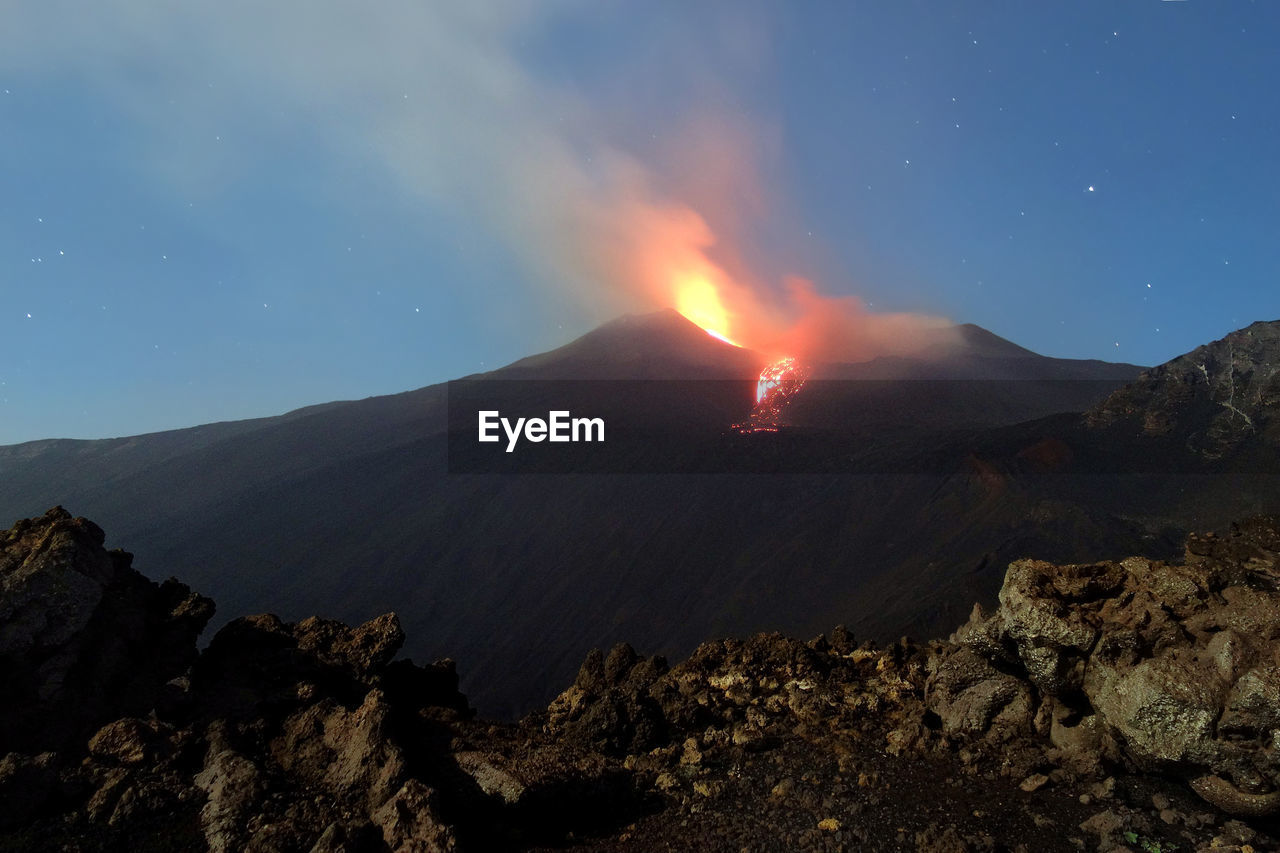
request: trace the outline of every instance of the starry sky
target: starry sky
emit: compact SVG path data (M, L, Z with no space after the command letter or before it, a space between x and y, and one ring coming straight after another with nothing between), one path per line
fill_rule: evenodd
M1234 0L859 2L420 2L19 0L5 5L0 61L0 444L50 437L102 438L282 412L305 404L397 392L480 371L565 342L623 311L662 307L635 270L688 245L764 289L797 274L831 297L856 297L872 312L916 312L977 324L1044 354L1156 364L1256 320L1279 318L1280 139L1280 4Z

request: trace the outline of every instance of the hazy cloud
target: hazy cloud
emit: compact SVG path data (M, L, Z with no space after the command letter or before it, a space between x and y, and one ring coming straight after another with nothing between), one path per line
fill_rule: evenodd
M245 2L31 1L10 12L0 36L0 69L59 77L110 101L148 132L137 157L140 169L167 183L208 193L251 172L263 149L295 135L324 140L336 161L371 160L388 169L403 189L431 205L477 222L522 259L532 284L567 290L601 310L642 309L674 304L675 290L692 279L710 283L723 301L735 336L748 345L810 349L828 357L861 357L908 348L913 328L939 321L902 314L888 319L866 312L856 299L826 299L810 285L760 281L735 261L733 239L745 221L765 214L771 201L757 162L778 148L778 136L765 121L732 109L693 108L724 84L724 62L741 69L767 49L767 35L745 15L733 16L712 48L684 33L666 33L664 61L688 92L668 95L690 109L676 109L663 120L663 138L627 144L646 94L637 86L635 111L627 111L628 69L617 68L617 83L592 92L554 80L526 57L527 47L563 14L590 14L590 4L536 2Z

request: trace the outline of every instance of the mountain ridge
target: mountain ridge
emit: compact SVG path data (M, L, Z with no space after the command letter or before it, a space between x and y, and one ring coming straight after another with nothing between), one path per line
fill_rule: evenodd
M728 379L751 378L767 361L764 356L714 338L671 308L650 312L622 315L558 347L515 360L493 370L469 374L458 379L495 378L557 378L547 373L549 368L564 369L566 360L574 375L563 378L613 378ZM976 325L967 322L946 328L960 331L961 347L941 342L926 346L933 358L886 356L856 363L830 363L831 378L878 379L921 378L920 362L935 363L941 358L963 356L1004 359L1042 359L1049 363L1100 367L1100 373L1082 378L1110 380L1142 371L1142 366L1092 359L1060 359L1038 354ZM92 438L45 437L0 446L0 456L16 457L56 446L80 447L93 442L128 442L143 439L162 439L182 446L184 438L196 439L187 443L185 450L290 420L305 418L337 408L423 393L449 384L442 382L390 394L314 403L273 415L207 423L129 435ZM623 352L635 354L637 350L663 351L672 331L681 345L674 350L686 359L654 358L609 365L602 369L596 358L621 342ZM925 370L924 378L981 378ZM1037 374L1036 378L1077 378L1059 373L1053 376ZM635 370L642 367L658 368L658 373ZM878 370L880 364L896 366ZM904 362L912 365L908 370L901 367Z
M50 449L34 460L0 449L0 513L25 518L57 503L74 505L130 544L143 566L173 566L233 612L272 610L289 620L320 612L355 623L391 609L404 611L414 656L458 655L473 662L464 677L472 701L492 714L514 716L541 702L589 648L623 639L668 654L683 654L704 637L775 629L805 635L844 620L872 637L945 632L965 619L962 600L992 600L1001 561L1026 556L1069 562L1092 554L1165 556L1191 523L1218 527L1243 504L1265 511L1267 491L1248 485L1191 507L1177 482L1137 485L1134 479L1045 477L1020 453L1077 420L1016 426L1054 412L1082 412L1120 383L1049 380L1001 382L850 382L834 397L814 384L815 429L787 439L808 443L859 426L843 446L880 454L886 474L849 479L846 475L661 474L530 476L449 474L445 434L446 386L306 410L177 454L146 437ZM731 348L689 325L688 345L720 356ZM1038 365L1041 360L1019 355L1003 360Z
M715 338L671 308L649 313L624 315L554 349L530 356L480 376L538 378L602 378L733 379L752 375L769 361L765 356ZM969 322L924 332L917 348L905 355L879 356L860 362L817 362L813 365L815 378L860 379L1010 379L1105 379L1128 378L1143 369L1137 365L1093 359L1062 359L1041 355ZM653 351L669 349L685 357L674 360L652 357ZM1029 363L1043 365L1042 369L1027 370ZM1006 369L992 371L1002 364Z
M1280 321L1259 321L1142 373L1135 382L1109 396L1086 413L1086 423L1097 428L1127 428L1151 436L1175 436L1208 458L1220 458L1254 434L1273 444L1280 444L1280 418L1275 415L1280 402Z

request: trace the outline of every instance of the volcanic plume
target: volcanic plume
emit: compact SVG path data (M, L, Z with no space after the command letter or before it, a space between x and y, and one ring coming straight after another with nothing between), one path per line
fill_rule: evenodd
M21 32L59 32L57 55L18 39L1 40L0 65L34 73L70 74L87 89L118 102L119 110L146 130L151 145L139 153L139 170L182 197L217 192L262 154L256 133L225 134L221 127L275 127L287 141L290 129L330 145L335 175L365 175L362 163L387 172L393 184L450 229L464 252L472 231L502 247L518 271L505 288L537 287L538 300L512 301L510 291L484 291L486 322L529 331L527 307L543 303L559 316L577 310L588 320L671 306L714 335L775 359L855 361L913 350L922 332L945 324L936 317L871 313L857 297L822 295L812 283L783 276L810 263L764 251L797 227L785 191L769 179L783 143L773 119L728 96L736 87L764 77L770 21L739 7L704 31L663 32L663 69L680 87L654 82L648 65L633 66L622 58L592 85L572 86L531 59L536 43L564 15L555 3L499 12L489 3L354 7L334 2L310 4L304 37L290 5L252 5L254 28L243 27L245 4L175 4L160 15L146 5L113 0L68 19L57 4L25 4ZM142 58L158 56L177 73L123 73ZM205 79L211 66L222 69L217 87L200 85L201 98L191 98L190 81ZM190 128L204 128L209 148L190 148ZM847 294L856 291L857 281L826 281L825 288ZM661 111L644 97L660 91ZM631 99L619 110L619 91Z
M823 296L812 282L795 276L787 279L781 289L737 284L717 269L717 276L673 276L671 306L712 335L733 344L756 350L772 360L791 357L806 361L859 362L886 355L908 355L948 334L953 325L945 318L912 313L872 313L857 296Z

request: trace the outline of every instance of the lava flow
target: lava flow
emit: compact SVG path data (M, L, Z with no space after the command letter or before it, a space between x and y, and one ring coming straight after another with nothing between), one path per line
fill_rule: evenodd
M802 389L811 370L792 357L785 357L770 364L761 371L757 384L756 404L747 420L733 426L739 433L776 432L783 423L783 414L792 397Z

